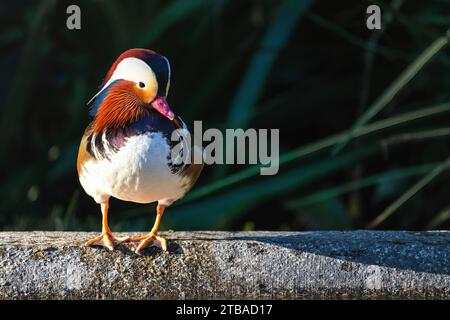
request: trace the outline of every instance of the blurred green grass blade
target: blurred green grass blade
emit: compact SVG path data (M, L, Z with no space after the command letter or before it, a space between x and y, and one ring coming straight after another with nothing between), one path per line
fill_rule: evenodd
M325 202L317 203L298 209L296 213L297 217L301 217L307 224L309 228L307 229L318 230L349 230L352 226L352 222L346 208L341 201L336 198L332 198Z
M450 102L413 111L379 121L369 125L357 129L355 133L355 137L359 137L373 133L419 119L450 111ZM205 196L219 190L223 189L260 173L261 165L256 165L249 168L228 176L217 181L192 191L184 198L173 205L175 205L194 200ZM280 166L287 163L325 149L332 146L340 141L346 134L345 132L328 137L298 148L284 154L280 155Z
M77 210L78 206L80 191L79 189L75 189L75 190L67 207L66 211L64 215L63 224L63 230L68 230L71 226Z
M0 32L0 48L4 48L9 46L15 43L17 43L24 38L25 32L26 31L22 29L24 28L14 27L16 26L12 27L5 28L1 31Z
M228 3L228 0L215 0L213 1L209 1L208 8L200 19L197 19L195 28L193 28L188 34L184 35L185 41L192 44L196 43L197 47L201 45L201 42L204 35L208 33L215 23L219 20L220 22L220 15ZM213 47L216 44L212 44Z
M337 24L335 24L322 17L311 12L305 13L305 17L309 19L316 24L324 29L328 30L334 33L338 36L352 44L370 52L377 53L389 58L398 58L405 55L400 52L396 50L391 49L378 44L370 45L366 42L368 41L359 38L353 34L347 31Z
M397 199L380 214L373 220L368 224L367 228L372 228L376 227L384 221L389 217L402 205L416 194L434 179L440 174L446 170L450 168L450 157L447 160L436 166L421 179L403 194Z
M28 103L31 97L25 93L31 91L34 83L39 65L42 59L42 53L39 47L45 37L47 32L46 27L52 13L56 6L56 0L48 0L40 2L35 15L29 28L25 44L22 51L17 72L13 78L12 85L2 109L0 124L2 128L2 134L0 140L3 150L11 150L11 146L17 142L18 138L22 133L24 126L20 125L23 121L27 107L33 107L33 104ZM0 163L7 161L7 157L3 157Z
M421 15L417 17L417 19L418 21L426 24L432 24L442 26L448 26L450 23L450 16L427 15Z
M447 207L447 208L443 210L434 218L432 220L425 228L427 230L431 230L436 228L448 220L450 220L450 207Z
M205 0L177 0L168 5L164 7L158 15L153 19L151 24L148 27L142 34L138 42L138 47L147 47L155 41L159 37L170 27L191 14L203 6L207 5L211 1Z
M371 90L372 90L372 80L374 68L375 60L375 56L374 51L369 50L365 50L364 55L364 61L363 72L361 82L361 90L359 96L359 105L357 111L358 117L363 111L367 109L368 102ZM383 26L382 29L377 32L372 32L367 40L366 45L369 48L373 48L379 46L381 39L386 33L394 19L393 11L398 12L400 8L404 3L404 0L392 0L389 7L382 16L381 22Z
M248 185L238 187L219 194L199 202L171 209L171 214L166 217L165 224L173 228L177 228L188 224L193 228L207 228L213 226L218 226L238 216L248 209L262 201L266 201L271 198L277 197L290 190L297 189L317 179L337 171L373 154L380 150L379 145L374 145L359 149L351 153L321 161L312 165L298 168L279 174L272 176L266 176L262 181L254 182Z
M444 47L448 44L448 38L450 34L450 28L444 36L438 38L415 59L392 83L356 122L344 138L333 150L333 154L336 154L345 147L349 140L353 138L357 129L363 126L375 116L384 108L388 105L388 104L402 88L406 86L415 75Z
M75 141L71 142L67 142L65 146L61 148L61 153L59 157L56 162L51 165L46 174L46 180L49 182L53 182L60 178L64 176L69 172L75 174L76 165L79 141Z
M122 9L121 4L124 2L110 1L98 1L99 5L101 6L105 13L108 19L109 24L114 35L111 39L115 44L117 51L122 50L127 47L126 43L129 38L130 32L128 29L128 25L125 20L127 18L122 13Z
M300 17L313 2L309 0L286 0L281 5L263 37L258 50L254 54L247 69L230 106L228 120L228 128L232 128L245 127L252 115L252 110L258 99L266 82L269 73L280 51L286 44L291 34L294 30Z
M186 110L190 110L189 112L193 115L197 115L200 113L205 111L214 102L214 98L220 95L220 91L227 83L234 73L239 62L241 55L250 47L251 41L247 40L237 46L240 48L236 54L226 56L220 64L215 65L210 75L209 74L202 85L202 89L187 102Z
M326 189L306 196L299 199L288 201L285 205L292 209L296 209L314 204L334 198L349 192L384 182L385 182L417 176L429 171L435 165L431 164L424 164L426 165L415 166L403 169L397 169L388 171L381 174L371 176L335 187Z
M445 137L450 135L450 128L438 128L434 129L428 130L423 131L407 133L399 134L386 139L381 142L384 147L387 147L396 144L413 141L423 140L428 139Z
M399 10L392 10L391 12L395 18L396 22L404 26L407 31L413 36L422 35L429 39L433 40L437 38L442 34L435 29L423 24L414 16L408 14L404 14ZM381 6L383 10L389 8L382 2L377 0L373 0L373 3ZM392 7L390 4L389 6L391 9Z

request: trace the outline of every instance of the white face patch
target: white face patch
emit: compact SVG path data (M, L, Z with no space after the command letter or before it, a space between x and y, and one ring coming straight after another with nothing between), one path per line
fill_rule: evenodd
M152 86L156 86L156 92L158 84L155 74L151 68L145 62L140 59L132 57L130 57L122 60L117 66L111 77L105 85L101 89L88 103L89 103L94 99L106 88L110 85L113 81L121 79L135 82L138 87L141 81L145 86L139 88L148 88Z
M170 64L167 58L165 57L163 57L166 62L167 62L168 70L168 79L167 84L165 90L166 98L168 95L169 90L170 86L171 74L171 69Z

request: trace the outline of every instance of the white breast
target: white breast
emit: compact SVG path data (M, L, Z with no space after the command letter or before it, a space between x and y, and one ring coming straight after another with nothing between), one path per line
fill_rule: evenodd
M85 191L99 203L106 202L110 196L123 200L141 203L148 203L156 201L168 205L184 195L183 180L179 175L171 173L170 169L167 164L170 147L161 133L155 132L149 132L143 134L129 137L124 145L117 152L108 152L109 159L96 160L94 159L86 161L81 168L80 181Z

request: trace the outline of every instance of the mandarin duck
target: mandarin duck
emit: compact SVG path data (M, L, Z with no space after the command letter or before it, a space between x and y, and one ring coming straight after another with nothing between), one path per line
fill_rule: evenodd
M157 234L165 208L185 195L192 187L202 171L203 164L178 163L172 162L171 150L176 142L172 141L171 136L174 130L179 129L188 134L186 125L181 118L173 113L166 100L170 86L171 68L167 58L153 51L146 49L130 49L120 55L108 71L99 91L88 104L91 104L90 114L93 118L85 131L80 143L77 162L77 169L80 183L87 194L91 196L100 205L102 216L102 235L86 241L87 246L100 245L112 250L116 244L124 242L140 242L135 251L138 255L147 246L154 245L166 251L168 242ZM155 223L148 235L135 238L118 238L113 235L108 225L108 213L110 197L142 204L157 202ZM189 152L197 153L201 151L201 147L194 146Z

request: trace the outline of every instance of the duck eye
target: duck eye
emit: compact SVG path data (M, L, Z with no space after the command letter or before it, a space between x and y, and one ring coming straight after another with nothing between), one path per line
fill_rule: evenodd
M140 88L145 88L145 83L142 82L138 82L140 83L138 84Z

